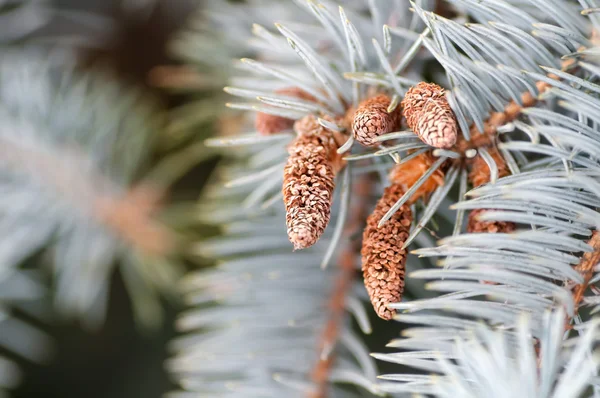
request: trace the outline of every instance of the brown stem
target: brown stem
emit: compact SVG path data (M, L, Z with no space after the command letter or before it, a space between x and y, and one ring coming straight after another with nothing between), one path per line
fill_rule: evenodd
M351 239L360 229L367 215L365 213L367 199L371 185L367 177L355 183L352 199L356 198L355 204L352 208L344 229L344 234L347 242L338 259L339 272L334 289L327 304L328 314L327 322L321 333L318 349L320 356L312 370L311 379L316 387L308 396L308 398L327 398L327 391L328 379L336 359L330 353L340 338L340 329L346 315L345 304L347 297L356 276L356 262L360 248L359 243Z
M475 124L471 125L470 130L471 140L467 141L463 136L459 136L455 149L464 154L467 150L480 147L486 147L492 145L499 127L515 120L519 117L524 108L532 107L537 104L538 99L534 97L528 92L521 95L522 106L513 101L509 102L503 112L495 112L491 113L489 118L484 123L484 131L481 133ZM541 95L551 87L549 83L540 81L535 84Z
M355 274L355 268L356 250L350 248L343 251L339 259L339 265L341 269L332 295L328 304L329 315L328 320L322 332L318 350L319 354L323 353L316 363L311 376L313 381L317 387L315 392L310 393L309 398L326 398L327 394L327 384L329 375L334 363L334 356L328 353L336 343L339 338L340 327L345 315L345 299L351 287Z
M481 133L474 123L470 127L471 140L467 141L462 135L453 149L463 154L469 149L481 147L486 147L492 145L496 136L497 130L500 126L515 120L521 115L523 109L535 106L539 100L530 93L526 92L521 95L522 106L511 100L502 112L495 112L491 113L489 118L484 122L484 131ZM540 96L553 86L551 84L543 81L537 81L536 86ZM562 62L560 70L565 71L571 68L575 64L571 58ZM555 80L561 80L558 76L550 73L546 76Z

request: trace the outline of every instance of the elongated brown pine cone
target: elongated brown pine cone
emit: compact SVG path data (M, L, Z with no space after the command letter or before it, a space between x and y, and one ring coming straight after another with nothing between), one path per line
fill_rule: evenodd
M362 257L362 268L365 286L377 315L383 319L390 320L396 311L388 308L388 304L401 301L404 288L405 265L406 259L406 250L401 248L409 235L409 231L412 220L412 212L408 206L404 205L393 215L391 219L380 228L378 228L379 221L385 214L405 192L399 185L393 184L386 188L382 197L378 202L373 212L367 219L367 225L364 231L361 253Z
M295 120L260 112L256 113L255 128L260 135L273 135L292 128L294 124ZM297 87L291 87L275 90L275 94L283 95L309 101L317 101L314 97Z
M402 102L403 115L405 116L408 125L423 142L436 148L449 149L456 143L458 135L458 125L454 114L445 96L445 90L441 87L432 83L421 82L415 86L411 87L406 94Z
M309 247L316 243L329 223L335 176L342 164L341 157L336 153L337 147L332 132L319 125L314 116L310 115L296 122L296 131L298 135L288 148L289 157L284 170L283 193L286 212L286 221L288 237L293 244L295 250Z
M490 210L486 209L475 209L470 212L467 225L467 232L472 233L511 233L517 228L514 222L493 221L480 221L477 219L479 215ZM474 187L489 183L491 175L490 170L484 159L478 154L473 160L468 178ZM488 152L492 157L496 164L498 171L498 178L504 177L510 175L510 172L505 161L497 149L493 147L488 147Z
M390 181L394 184L398 184L405 190L409 190L419 178L431 167L435 160L431 154L426 152L415 157L401 164L395 165L390 172ZM441 169L437 169L413 195L409 200L409 204L413 203L420 198L426 197L440 186L444 184L444 173Z
M387 110L391 103L391 99L387 95L381 94L362 102L355 111L352 123L352 127L355 138L358 142L365 146L372 146L378 143L374 140L380 136L394 131L400 128L402 116L399 105L389 114Z

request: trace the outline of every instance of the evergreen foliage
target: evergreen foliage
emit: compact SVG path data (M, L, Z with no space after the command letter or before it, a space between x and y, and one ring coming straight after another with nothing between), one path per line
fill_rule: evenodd
M179 268L170 257L177 241L171 231L155 219L162 187L153 187L143 176L150 167L149 160L165 125L165 118L156 101L146 93L123 84L99 67L84 71L77 66L77 46L97 45L111 34L109 19L75 10L58 9L48 1L9 1L0 1L0 189L0 229L3 237L0 246L0 396L15 386L22 377L16 363L23 360L39 362L49 360L53 349L53 341L39 325L49 325L53 315L78 319L86 328L97 329L104 321L111 280L118 266L130 294L137 320L143 326L156 326L161 322L162 312L161 297L171 292L179 275ZM65 32L65 21L76 21L72 32Z
M275 134L253 131L250 122L238 133L230 129L205 144L220 149L225 157L210 190L200 201L201 220L222 227L223 235L198 243L198 254L218 261L217 267L190 275L185 286L191 307L178 323L186 335L175 343L176 355L169 366L186 391L174 396L248 397L285 396L367 396L375 394L469 397L530 397L597 396L600 392L598 384L597 325L592 308L597 305L598 221L598 146L600 109L596 39L599 20L594 1L548 0L354 1L252 1L227 5L219 15L203 14L204 21L218 21L227 28L216 32L229 56L248 57L235 62L227 93L242 98L227 106L297 121L314 114L323 128L345 137L338 150L347 163L337 177L331 223L316 246L295 253L284 235L285 210L281 204L281 186L287 146L302 134L298 126ZM342 300L347 314L338 320L335 336L323 343L322 332L339 313L328 304L349 262L354 267L353 278L360 282L356 224L363 224L387 185L399 183L387 176L394 168L393 176L415 174L403 196L379 219L382 226L408 203L415 217L408 239L400 244L408 249L405 297L389 307L401 311L386 328L396 328L403 336L388 345L399 352L372 355L379 360L404 365L376 380L373 365L349 321L351 312L367 332L363 288L350 289ZM379 92L390 96L389 112L401 103L410 87L422 81L441 84L460 132L455 146L434 149L407 128L378 136L379 147L362 147L345 120L361 102ZM208 41L201 30L191 29L183 46L187 61L210 60L222 65L203 44ZM277 91L296 86L313 98L295 98ZM443 172L443 181L432 185L428 177ZM417 160L423 153L434 158L429 165ZM426 280L427 293L419 288L419 280ZM278 13L256 12L272 6Z
M600 5L594 0L217 0L202 2L187 29L174 39L171 48L184 65L154 69L151 83L191 95L166 117L148 93L127 86L99 68L79 69L72 46L101 44L112 24L107 19L56 8L45 0L0 0L0 283L0 397L16 385L20 376L14 358L43 361L52 348L47 335L32 325L52 312L81 320L86 327L97 328L104 320L111 276L118 268L127 286L139 322L150 326L161 322L161 297L171 295L180 275L176 255L189 254L215 263L189 274L177 285L188 306L176 323L182 335L172 343L173 354L165 367L181 387L172 397L366 397L370 396L495 397L600 397L597 312L600 305L600 68L599 53ZM161 212L160 200L168 187L192 165L216 153L222 158L193 215L183 211ZM171 227L186 217L217 233L198 242L185 254ZM121 7L147 17L158 4L154 0L127 0ZM61 34L60 21L78 21L84 28L72 35ZM198 144L211 121L218 121L218 135ZM391 341L381 341L382 330L399 336ZM164 162L151 158L160 146Z

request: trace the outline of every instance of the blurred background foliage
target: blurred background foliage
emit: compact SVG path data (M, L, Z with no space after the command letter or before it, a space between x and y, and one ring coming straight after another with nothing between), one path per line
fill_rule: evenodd
M63 48L72 53L80 70L102 71L118 84L140 90L141 96L156 99L161 113L177 108L193 100L183 92L164 90L162 67L174 64L169 41L187 22L191 13L202 6L200 0L74 0L26 1L0 0L0 15L6 17L0 24L0 47L15 49L50 45L52 49ZM9 350L0 350L0 354L18 363L23 375L20 383L10 396L27 398L44 397L157 397L174 388L162 366L168 355L168 343L176 335L173 328L176 313L180 310L176 301L164 301L165 314L161 326L148 330L137 324L129 293L119 270L115 269L110 278L110 287L104 325L94 329L84 328L79 319L67 320L57 317L34 317L15 308L14 315L47 333L52 341L52 355L41 363L29 361ZM177 229L187 229L189 237L203 232L189 224L187 216L174 217L187 214L217 160L209 158L197 165L199 142L213 129L214 119L209 116L197 121L193 137L187 136L180 140L171 140L169 134L179 129L171 122L177 118L166 113L167 121L149 165L160 165L151 176L156 180L174 184L168 195L166 208ZM186 261L186 267L198 267L197 263ZM168 205L173 202L181 203L176 207ZM31 13L26 7L36 8ZM205 94L209 97L214 87Z

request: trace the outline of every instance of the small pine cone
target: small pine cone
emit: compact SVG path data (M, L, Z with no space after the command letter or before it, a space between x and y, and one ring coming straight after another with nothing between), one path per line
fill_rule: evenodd
M421 82L408 90L402 102L403 113L407 120L408 125L423 142L436 148L449 149L456 143L458 134L458 125L454 114L445 96L445 90L436 84Z
M392 132L400 128L402 115L399 106L389 114L387 110L392 100L386 95L382 94L363 101L358 107L353 117L352 126L355 138L358 142L365 146L373 146L378 143L374 140L381 135Z
M280 132L291 129L294 124L294 120L275 115L267 114L268 113L258 112L255 121L255 128L260 135L264 135L266 136L280 133ZM315 97L296 87L285 88L276 90L275 93L308 101L316 101Z
M390 181L394 184L400 185L405 190L409 190L419 178L431 167L434 162L432 155L426 152L415 157L401 164L396 165L390 172ZM444 173L441 169L437 169L414 194L408 202L413 203L422 197L426 197L432 192L440 186L444 184Z
M487 211L489 211L485 209L476 209L471 211L468 217L468 221L467 230L468 233L511 233L515 231L516 227L515 223L511 222L497 221L479 221L478 216Z
M390 320L396 311L388 308L388 304L401 301L404 288L404 282L406 255L406 250L401 248L409 235L409 230L412 220L412 212L408 206L404 205L393 215L391 219L380 228L378 228L378 223L383 216L405 192L401 187L393 184L385 189L383 196L378 202L373 212L367 219L367 225L364 231L361 253L362 257L362 268L365 286L377 315L383 319Z
M324 231L329 222L334 186L334 180L337 169L341 163L336 152L337 147L330 131L320 126L312 130L303 130L290 145L288 149L289 157L284 170L283 193L286 210L286 220L288 237L293 244L295 250L309 247L316 243ZM310 119L315 116L308 116L301 122L297 122L305 126L310 125Z
M488 183L490 180L490 170L484 159L478 154L473 160L470 173L469 174L469 179L474 187L476 187ZM510 175L510 171L502 156L496 148L490 147L489 146L488 151L492 157L498 169L498 178L501 178Z

